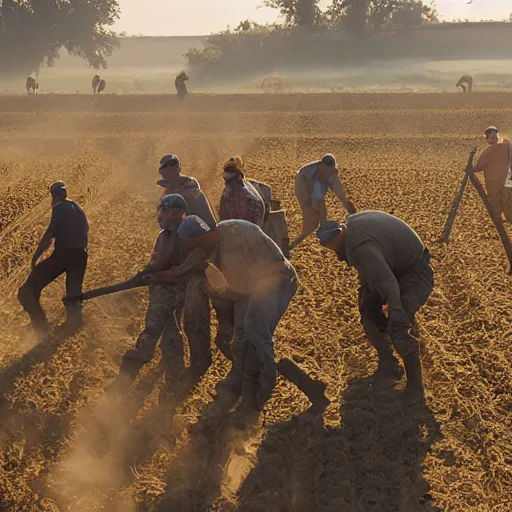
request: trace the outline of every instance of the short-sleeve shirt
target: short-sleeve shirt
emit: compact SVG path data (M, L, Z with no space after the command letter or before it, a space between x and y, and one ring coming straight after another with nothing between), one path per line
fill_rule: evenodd
M345 247L348 265L358 267L358 259L373 259L376 247L389 268L395 275L399 276L409 269L423 254L425 247L420 237L409 225L400 219L384 212L368 210L351 215L347 218L346 224ZM365 265L365 268L370 269L369 275L359 276L365 281L372 281L376 276L378 272L377 266ZM376 275L372 275L374 270Z
M49 228L50 236L55 239L55 250L66 249L87 248L89 227L86 214L76 202L67 199L56 204L52 209L52 213Z
M284 256L280 249L273 240L264 233L256 224L243 220L228 220L219 222L217 228L219 232L220 240L217 250L212 259L224 276L230 288L237 292L249 293L260 280L288 271L295 272L292 265Z

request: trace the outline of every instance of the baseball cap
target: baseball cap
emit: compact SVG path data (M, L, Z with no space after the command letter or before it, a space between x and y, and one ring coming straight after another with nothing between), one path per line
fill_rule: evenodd
M54 182L50 187L49 190L51 194L54 194L58 192L67 190L65 183L61 181L56 181L58 182Z
M161 198L158 204L158 209L168 210L175 209L179 209L186 210L187 206L186 200L179 194L167 194Z
M325 245L328 241L332 239L340 233L344 231L345 225L341 224L335 220L327 220L322 222L319 228L316 233L316 236L319 241L321 245Z
M203 235L211 231L210 228L202 219L195 215L191 215L186 217L180 225L177 232L181 240L186 240L198 237Z
M497 127L493 126L489 126L485 131L485 135L488 136L490 132L495 131L497 134L498 132L498 131Z
M336 161L335 157L331 154L325 154L321 159L321 163L322 163L325 165L332 166L336 166Z
M173 154L168 154L163 156L160 160L159 167L160 169L164 167L177 164L179 166L180 166L180 162L179 157Z

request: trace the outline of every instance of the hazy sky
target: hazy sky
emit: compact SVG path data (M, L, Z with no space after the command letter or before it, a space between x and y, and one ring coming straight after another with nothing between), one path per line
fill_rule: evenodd
M278 21L278 14L276 10L265 8L257 8L263 0L143 0L120 0L121 12L121 18L115 26L116 31L125 31L131 34L160 35L206 35L223 29L230 25L233 29L242 20L248 19L261 23L270 23ZM473 0L472 4L467 5L467 0L437 0L438 10L442 17L447 20L455 18L468 19L507 19L512 11L512 0ZM331 0L320 0L321 7L328 5Z

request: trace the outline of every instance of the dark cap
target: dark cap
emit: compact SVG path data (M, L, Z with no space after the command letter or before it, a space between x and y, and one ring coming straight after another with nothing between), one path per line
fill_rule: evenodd
M158 209L166 210L179 209L186 210L187 206L186 200L179 194L167 194L161 198L158 204Z
M321 163L328 166L336 166L336 161L335 157L331 154L325 154L321 159Z
M498 131L497 127L493 126L489 126L485 131L485 135L488 136L492 131L496 131L494 132L498 133Z
M322 246L324 246L327 242L335 237L340 233L344 231L345 227L344 225L335 220L327 220L322 222L319 228L316 233L316 236Z
M168 154L163 156L160 160L159 167L160 169L167 166L176 165L180 166L180 162L179 157L173 154Z
M65 183L61 181L56 181L58 182L54 182L50 187L49 190L52 195L56 194L60 192L68 190L67 189Z

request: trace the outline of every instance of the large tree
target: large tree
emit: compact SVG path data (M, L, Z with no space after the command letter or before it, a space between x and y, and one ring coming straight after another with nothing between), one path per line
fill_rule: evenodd
M118 44L117 36L109 29L119 16L118 0L0 0L0 73L27 73L37 69L43 64L51 66L63 46L70 54L79 56L87 60L91 67L97 69L106 67L106 58Z
M314 26L320 14L320 11L318 7L318 0L264 0L264 6L278 9L288 24L292 24L304 28L310 28Z

